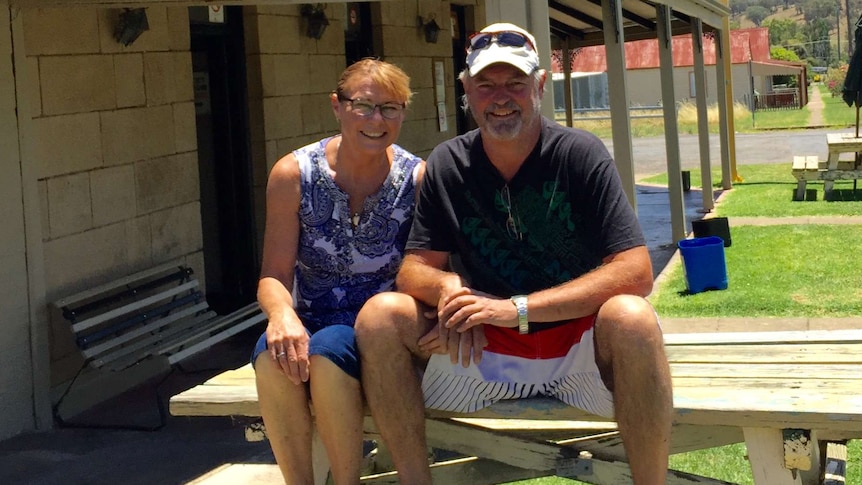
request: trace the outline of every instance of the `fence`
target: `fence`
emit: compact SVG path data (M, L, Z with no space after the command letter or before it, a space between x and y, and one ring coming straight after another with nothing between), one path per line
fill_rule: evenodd
M754 97L754 109L757 111L767 111L788 110L801 109L800 97L797 88L777 90L773 93L765 94L756 94Z
M572 113L576 119L590 121L611 120L610 112L610 108L575 108ZM630 119L663 118L662 105L654 106L637 106L629 107ZM565 119L565 109L555 109L555 119Z

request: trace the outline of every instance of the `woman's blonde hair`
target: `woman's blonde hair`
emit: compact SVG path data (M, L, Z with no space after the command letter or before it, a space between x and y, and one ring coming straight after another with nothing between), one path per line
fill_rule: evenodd
M370 58L366 58L358 61L346 68L342 73L336 88L336 93L343 96L353 83L360 79L369 79L380 86L406 105L408 105L413 95L409 86L410 78L401 68L387 62Z

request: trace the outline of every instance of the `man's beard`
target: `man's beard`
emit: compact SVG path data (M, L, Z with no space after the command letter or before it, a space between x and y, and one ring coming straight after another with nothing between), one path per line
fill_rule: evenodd
M526 113L529 116L525 119L525 113L518 105L512 102L494 109L489 109L483 114L482 127L489 137L502 141L507 141L515 139L523 130L526 125L531 125L537 117L539 112L538 100L533 100L533 113ZM492 114L495 110L512 110L516 116L505 119L499 119Z

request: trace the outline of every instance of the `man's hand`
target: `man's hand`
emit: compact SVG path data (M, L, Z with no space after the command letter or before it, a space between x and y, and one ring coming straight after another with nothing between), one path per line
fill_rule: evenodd
M421 350L431 353L445 354L449 353L452 364L460 362L464 367L468 367L472 359L477 365L481 361L482 349L488 344L484 334L484 328L480 325L473 328L468 332L460 332L450 331L446 319L441 317L444 313L446 302L459 295L469 295L472 291L469 287L459 286L457 288L452 287L448 295L441 295L437 311L431 310L425 312L425 317L429 319L437 319L437 323L432 330L422 337L418 342Z
M447 332L447 339L441 339L439 332L441 326L437 325L419 340L420 349L426 352L450 355L450 361L454 364L460 361L462 366L466 368L470 365L471 360L477 364L481 362L482 350L488 343L484 333L484 327L480 325L472 328L467 332Z
M308 352L309 336L302 324L298 322L282 322L270 322L266 330L268 350L272 359L277 363L287 378L296 385L309 381L309 363Z
M447 298L439 315L441 322L445 322L446 328L457 333L463 333L482 324L513 328L518 327L518 316L516 308L509 299L503 299L481 292L469 290L466 292L460 292Z

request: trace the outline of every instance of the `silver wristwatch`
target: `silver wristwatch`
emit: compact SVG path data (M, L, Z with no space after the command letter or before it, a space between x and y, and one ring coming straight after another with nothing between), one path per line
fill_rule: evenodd
M529 333L529 325L527 301L527 295L514 295L510 299L517 309L518 319L518 326L519 334L525 334Z

